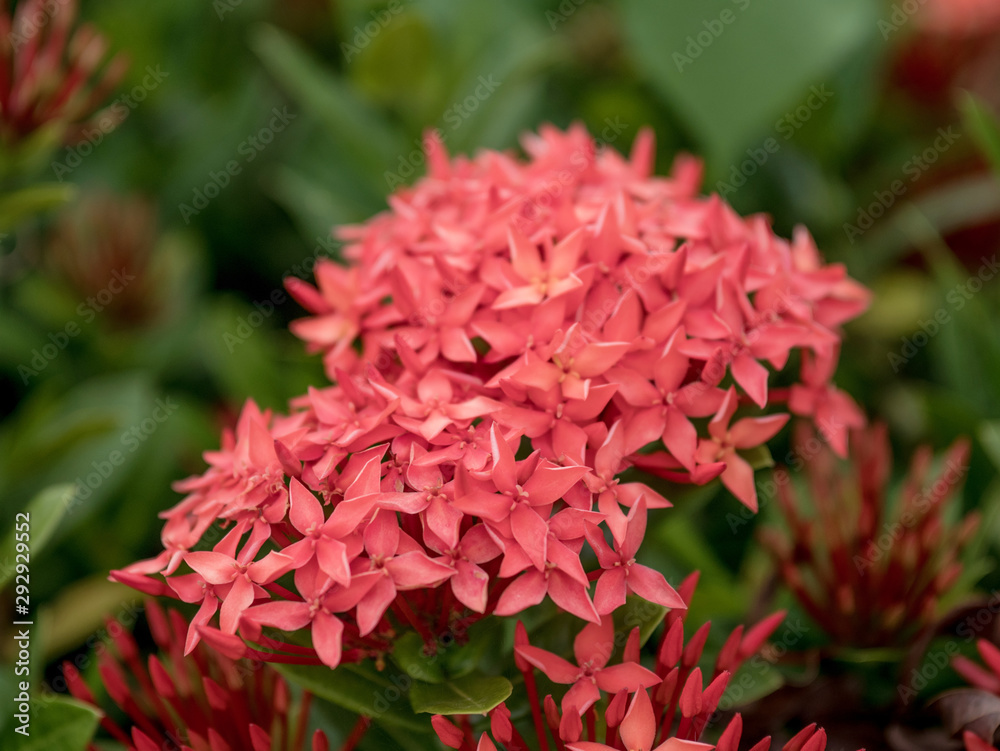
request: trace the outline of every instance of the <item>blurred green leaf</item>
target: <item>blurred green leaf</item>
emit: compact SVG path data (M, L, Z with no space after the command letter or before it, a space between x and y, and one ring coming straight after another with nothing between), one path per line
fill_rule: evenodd
M621 654L628 637L634 628L639 628L640 640L640 645L644 645L649 639L665 617L669 609L657 604L649 602L637 596L629 595L626 600L626 605L615 612L615 619L616 631L620 636L616 636L616 654Z
M475 676L469 675L439 684L430 684L415 682L409 695L414 712L446 715L461 714L483 714L491 710L507 699L512 691L512 684L505 678L499 677Z
M989 160L995 173L1000 177L1000 124L984 102L975 95L969 92L964 92L960 100L960 106L962 111L965 129L970 132L981 150Z
M0 231L6 231L12 229L20 222L34 215L39 214L57 207L71 200L75 194L77 188L71 184L57 183L44 183L34 185L0 197Z
M426 729L426 723L414 714L405 698L406 691L413 681L406 675L392 674L392 680L387 672L378 672L371 664L341 665L335 671L323 666L275 664L276 669L290 681L334 704L361 715L376 719L381 723L390 723L422 731Z
M874 35L878 7L867 0L847 0L833 5L823 0L775 0L765 3L742 0L675 0L669 3L650 0L625 0L623 6L625 33L639 69L703 144L718 171L756 138L767 133L786 110L801 105L812 87L829 82L836 69Z
M66 131L66 123L60 119L48 123L36 130L25 139L12 148L0 148L0 176L6 177L25 176L40 169L46 159L50 157L65 137Z
M404 145L404 139L382 117L378 112L357 95L348 84L322 67L294 38L273 26L261 25L251 35L251 45L268 69L303 107L319 117L329 129L331 136L344 142L346 153L353 155L359 166L358 177L369 180L373 187L382 190L381 175L386 166L399 154Z
M924 256L940 287L942 309L949 314L951 320L940 326L937 334L930 338L929 346L933 347L933 363L949 386L966 399L976 404L982 416L989 418L1000 417L1000 386L995 379L983 378L982 374L1000 372L1000 343L989 328L982 326L981 321L992 319L991 301L985 299L983 294L960 295L956 290L965 286L972 276L956 259L937 230L916 207L910 205L903 208L907 229L914 243Z
M784 676L773 664L763 659L747 661L732 675L719 705L727 708L744 706L769 695L780 688L785 682Z
M751 466L755 470L770 468L774 466L774 461L771 452L767 445L763 444L749 449L740 450L739 453Z
M96 730L101 713L96 708L73 699L53 697L44 701L32 701L31 709L30 735L25 736L15 732L17 724L10 728L4 746L7 751L84 751Z
M507 663L503 656L507 644L504 640L504 628L503 619L495 618L485 618L472 625L467 632L468 641L464 644L454 644L442 646L444 670L447 676L453 678L465 676L478 669L485 670L487 662L500 656L501 668L506 667Z
M69 501L75 490L75 485L70 484L49 487L31 500L24 511L28 518L29 529L28 534L28 542L32 559L37 558L49 541L67 510ZM2 549L3 563L0 567L0 589L3 589L13 576L15 571L15 552L17 523L5 538Z
M397 639L393 647L391 658L405 673L415 679L428 683L440 683L444 681L445 677L439 657L435 655L428 655L425 651L425 646L423 638L415 632L409 632Z

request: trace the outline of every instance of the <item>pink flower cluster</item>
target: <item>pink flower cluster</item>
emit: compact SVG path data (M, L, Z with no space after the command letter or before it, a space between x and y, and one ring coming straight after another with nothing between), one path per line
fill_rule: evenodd
M176 485L187 496L164 516L163 553L113 575L138 589L201 604L186 640L190 651L202 635L234 656L262 638L262 627L311 632L312 648L267 639L276 652L250 651L261 659L337 664L387 652L398 629L416 629L430 645L441 632L457 632L483 614L512 615L549 597L558 607L596 624L631 592L669 608L684 605L662 575L635 562L649 510L671 505L646 483L621 481L630 465L676 481L703 483L719 476L744 504L756 508L752 468L740 452L761 445L781 429L788 415L735 416L778 400L768 389L769 368L782 370L794 353L801 353L801 382L787 392L793 412L838 418L828 438L842 448L844 430L862 419L856 405L829 383L839 348L839 324L863 311L869 295L838 266L825 266L804 231L791 244L774 236L763 217L741 218L717 197L698 198L699 167L683 158L670 179L652 178L652 135L639 135L630 161L596 146L580 127L564 133L550 128L526 140L528 163L494 151L449 161L438 142L428 139L429 176L389 198L391 211L343 232L350 267L325 262L316 266L317 288L289 279L288 288L313 315L292 328L323 356L333 384L294 400L290 415L274 415L248 403L220 451L207 453L208 472ZM588 573L582 561L596 558L598 568ZM277 581L292 571L293 590Z
M794 351L804 355L792 407L797 414L841 417L826 430L842 454L847 429L863 420L852 400L829 384L839 352L839 325L864 311L870 295L838 265L824 265L809 235L801 229L790 243L773 235L764 216L742 218L717 196L699 197L700 166L690 158L679 159L672 178L652 178L653 142L651 131L640 132L628 162L611 149L599 150L581 127L564 132L548 127L523 142L530 161L491 151L449 161L434 137L427 139L429 176L389 198L391 209L360 226L341 229L348 268L326 260L316 266L317 288L291 278L288 289L314 316L294 322L291 330L323 354L330 378L340 382L347 374L401 399L397 422L432 443L445 443L461 432L465 421L490 411L495 421L522 431L546 457L581 464L587 445L599 445L608 427L621 422L624 455L655 445L642 466L674 479L702 483L717 476L749 507L757 503L750 469L736 451L760 445L781 427L782 417L727 425L738 404L768 405L769 368L782 371ZM712 430L699 436L695 420L715 415Z

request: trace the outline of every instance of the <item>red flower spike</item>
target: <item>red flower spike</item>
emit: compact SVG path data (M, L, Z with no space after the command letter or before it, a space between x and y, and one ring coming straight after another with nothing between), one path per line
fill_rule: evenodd
M294 741L286 731L273 739L267 729L288 728L292 709L287 683L267 665L234 661L202 644L189 656L182 655L179 643L189 626L175 610L166 615L155 603L147 602L145 609L150 616L151 632L161 651L144 661L134 649L134 640L124 637L116 639L116 649L103 652L99 659L99 671L106 692L130 722L122 730L106 714L101 721L102 728L131 751L176 747L188 751L195 749L265 749L269 751L302 751L304 731ZM73 666L64 665L64 676L72 695L97 707L94 694L86 685ZM297 710L299 723L304 723L310 695L306 691ZM238 637L215 631L224 643L234 639L245 651L246 647Z
M972 731L966 730L962 735L964 747L968 751L997 751L989 742L982 739Z
M569 706L565 706L559 726L559 738L564 742L572 742L577 740L581 737L583 730L583 726L581 718L583 713L574 704L570 703Z
M312 742L312 751L330 751L329 741L325 734L320 730L316 730L313 735Z
M271 751L271 738L267 732L257 725L252 724L249 726L251 742L253 746L253 751Z
M511 713L505 704L501 704L490 712L491 727L491 731L494 737L501 743L509 743L513 736L513 727L510 720Z
M737 712L730 721L721 735L716 745L717 751L738 751L739 743L742 733L742 716Z
M1000 696L1000 649L990 642L981 638L977 643L977 650L985 664L985 668L961 655L954 657L952 661L952 666L970 685Z
M683 620L678 619L665 629L657 660L658 670L675 666L680 660L684 650Z
M551 695L546 695L543 705L546 722L551 730L558 735L558 731L561 721L561 715L555 701Z
M460 749L464 739L463 732L444 716L440 715L433 715L431 719L432 726L441 742L447 747L455 749Z
M59 124L63 132L72 129L70 136L78 136L97 108L122 78L128 66L127 60L119 55L105 65L106 40L87 24L73 29L78 7L77 2L63 2L51 8L36 0L18 2L12 14L5 2L0 9L0 33L6 41L0 52L0 138L8 145L25 140L45 125ZM116 125L120 117L109 110L102 113Z
M606 722L609 728L617 728L621 723L627 711L629 703L629 693L627 689L621 689L615 696L609 704L605 714Z
M747 630L739 644L739 648L737 652L737 658L740 662L757 653L763 645L785 619L787 611L782 610L768 616L757 624Z
M804 728L789 740L783 747L783 751L802 751L806 743L810 741L818 733L822 733L824 743L825 745L825 732L817 729L816 725L812 724Z
M743 659L740 655L742 641L744 629L741 624L732 631L719 651L716 662L715 669L717 673L725 670L734 671L738 660Z
M706 642L710 630L711 624L707 623L702 625L688 641L684 649L681 666L686 670L688 670L695 666L700 658Z
M858 648L908 645L918 633L931 627L937 618L937 604L962 571L961 552L976 521L972 514L954 526L947 522L947 506L954 504L968 464L968 443L959 440L946 452L936 478L929 475L933 456L928 447L916 452L897 504L884 499L892 460L886 428L877 424L871 430L855 432L849 468L840 465L830 450L817 452L804 448L814 436L810 428L798 425L794 435L796 452L813 456L808 464L810 504L796 497L789 483L781 483L778 499L789 532L765 529L760 538L774 558L779 575L810 617L826 631L834 645ZM885 548L885 530L893 530L889 547Z
M695 668L688 676L682 689L678 706L681 712L682 717L689 718L697 716L702 710L702 676L700 668Z
M521 656L518 647L527 646L530 644L526 628L521 620L518 620L515 627L514 646L514 658L517 669L522 672L530 670L532 666L528 661Z
M640 645L641 636L639 627L635 627L631 631L624 647L622 661L625 663L639 663L641 659L641 643Z
M160 751L160 745L155 742L148 736L136 728L133 728L132 735L132 742L136 750L137 751Z

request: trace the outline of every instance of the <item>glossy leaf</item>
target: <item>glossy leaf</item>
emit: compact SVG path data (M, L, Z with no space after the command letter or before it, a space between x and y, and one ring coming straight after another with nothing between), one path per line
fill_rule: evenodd
M33 498L23 512L28 516L27 542L30 550L30 559L38 556L44 548L68 509L70 500L76 487L71 484L50 487ZM24 535L14 526L5 538L0 556L0 590L10 581L16 570L16 545L18 541L17 534ZM19 515L14 518L19 519Z
M371 665L342 665L334 671L322 666L288 665L274 665L289 681L332 703L361 715L376 719L382 723L390 723L418 730L425 729L426 724L414 715L405 697L406 692L415 683L405 674L378 673Z
M30 720L30 733L27 737L15 731L19 724L16 718L5 734L4 748L8 751L82 751L87 748L98 724L100 712L95 708L72 699L60 697L45 701L33 701L31 705Z
M459 714L482 714L491 710L507 699L512 691L512 684L506 678L478 676L471 675L438 684L415 682L410 693L410 699L414 712L447 715Z
M820 0L773 0L764 4L747 0L677 0L667 3L644 0L627 0L622 4L626 37L640 71L689 126L691 132L720 164L728 162L756 138L765 135L786 110L793 109L809 96L809 86L822 84L850 55L855 54L876 27L877 6L864 0L852 0L834 5Z

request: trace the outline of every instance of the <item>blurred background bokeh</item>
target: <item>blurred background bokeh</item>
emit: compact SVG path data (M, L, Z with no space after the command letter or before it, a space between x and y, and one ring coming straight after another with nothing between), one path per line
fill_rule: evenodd
M658 171L666 172L678 152L692 152L706 162L705 192L718 192L743 213L766 212L784 237L805 224L827 256L876 291L873 308L847 330L837 380L873 418L887 422L901 477L917 444L941 451L961 435L971 439L971 461L959 504L983 515L965 574L948 595L950 603L1000 586L993 561L1000 538L1000 304L1000 128L1000 2L840 0L511 0L484 4L436 0L82 0L64 71L31 50L35 39L66 30L69 2L32 3L41 26L20 41L4 2L0 217L0 535L29 503L52 533L33 562L31 596L46 634L35 646L43 666L82 648L103 617L134 597L106 580L107 571L156 552L160 511L178 501L170 482L202 470L201 452L213 448L247 397L274 409L323 379L321 366L286 329L303 311L281 291L284 276L308 277L317 256L339 256L331 227L361 221L385 207L388 193L424 174L421 133L436 127L452 154L484 147L517 150L522 132L582 121L602 144L625 151L643 125L656 131ZM695 568L703 570L697 612L733 622L761 609L772 573L766 556L736 500L715 484L670 495L678 509L649 535L650 557L674 581ZM83 75L89 84L71 98L94 113L44 106ZM775 462L789 464L790 438L785 434L771 446ZM776 516L764 492L762 520Z

